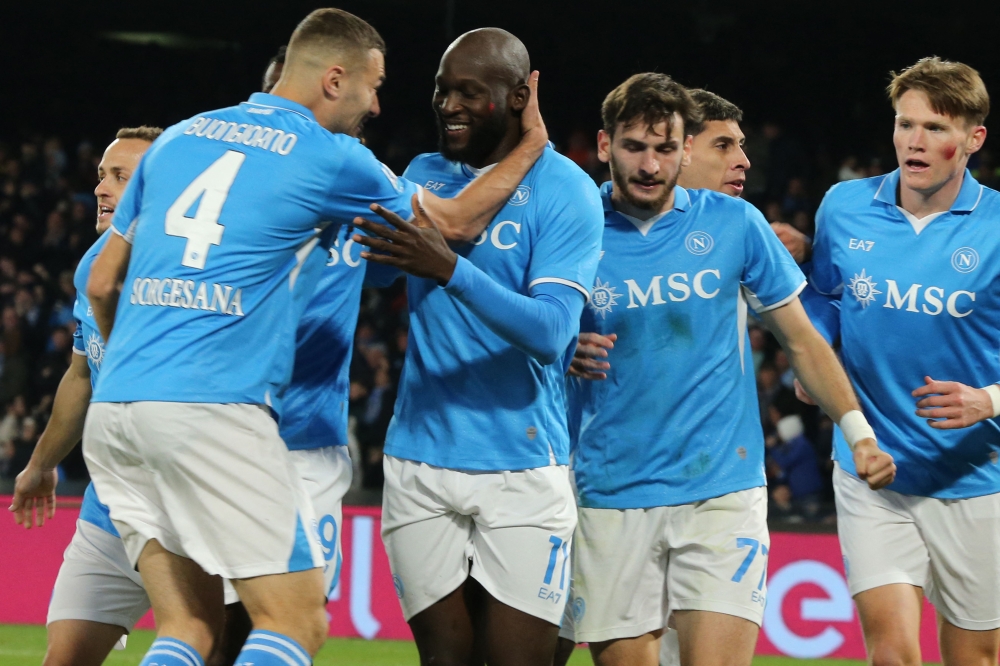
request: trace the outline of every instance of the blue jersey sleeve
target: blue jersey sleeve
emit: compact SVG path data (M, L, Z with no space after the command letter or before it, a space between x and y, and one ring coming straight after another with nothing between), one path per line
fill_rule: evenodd
M542 283L562 284L576 289L589 299L589 287L593 285L600 255L604 223L603 209L598 188L581 173L579 178L567 178L550 184L557 191L549 195L538 211L538 235L532 247L532 256L528 271L529 290Z
M830 237L831 229L828 216L831 198L835 195L833 187L825 196L815 216L816 233L813 243L813 251L812 266L809 278L810 285L818 294L839 297L843 290L843 282L834 264L832 256L832 245Z
M744 240L745 246L745 259L741 282L748 293L747 298L750 305L758 312L764 312L785 305L801 292L805 285L805 277L788 251L782 244L759 211L747 203L744 207L746 214L746 220Z
M371 203L376 203L407 220L412 219L413 215L411 200L412 196L419 193L420 187L405 179L397 177L389 168L378 161L369 149L359 143L350 144L351 153L343 161L343 165L331 189L325 213L335 219L348 223L356 217L361 217L381 223L386 222L370 209Z
M86 355L86 348L83 339L83 329L82 322L78 319L74 318L76 325L73 335L73 345L74 353L82 355Z
M558 283L542 282L534 290L530 298L504 288L465 258L459 256L453 276L445 288L452 295L468 307L497 335L534 358L544 366L558 361L577 334L584 301L576 288Z
M125 191L116 208L112 220L112 229L131 244L135 234L135 228L141 208L144 185L144 167L148 154L148 150L127 184Z

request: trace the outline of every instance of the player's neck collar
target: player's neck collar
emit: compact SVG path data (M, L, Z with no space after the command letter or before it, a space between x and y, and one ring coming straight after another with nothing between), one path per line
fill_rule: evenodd
M463 170L469 177L476 178L494 168L499 163L494 163L481 168L477 168L461 162L461 166Z
M309 108L303 105L283 97L264 93L253 93L245 104L263 108L280 109L293 112L303 116L307 119L316 122L315 116Z
M963 182L957 197L950 207L948 212L955 213L970 213L974 211L982 197L984 187L972 175L967 168L963 175ZM884 176L875 194L874 199L883 203L896 207L901 174L900 169L899 168Z

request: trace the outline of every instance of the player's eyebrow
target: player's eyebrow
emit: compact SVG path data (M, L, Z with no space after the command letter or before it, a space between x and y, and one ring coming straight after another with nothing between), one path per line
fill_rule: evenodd
M737 142L732 136L728 135L719 135L714 141L714 143L723 143L728 146L733 145Z

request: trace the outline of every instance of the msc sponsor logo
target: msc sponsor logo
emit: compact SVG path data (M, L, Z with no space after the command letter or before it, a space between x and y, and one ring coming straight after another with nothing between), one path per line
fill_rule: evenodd
M674 273L666 276L667 288L667 298L673 302L682 302L688 300L694 294L703 299L713 299L721 292L718 285L721 280L721 272L717 269L705 269L694 274L692 279L688 273ZM642 289L635 280L629 279L625 280L628 290L629 303L627 309L644 307L649 304L658 305L667 303L662 294L661 282L665 276L659 275L653 277L647 288Z
M498 223L491 228L485 229L473 244L477 246L481 245L489 239L492 245L498 249L503 250L509 250L517 246L518 242L514 239L521 234L522 223L506 220Z
M685 246L690 253L700 256L710 252L714 246L714 239L707 232L701 231L695 231L688 234L685 240Z
M519 185L508 200L508 204L514 206L521 206L526 204L529 200L531 192L531 188L523 185Z
M617 303L617 300L623 296L617 293L617 288L607 283L603 283L598 277L595 286L591 293L591 298L588 305L596 314L600 314L601 318L605 319L607 315Z
M953 254L951 260L952 267L957 271L964 274L973 272L978 266L980 259L976 250L970 247L960 247Z
M87 355L98 370L100 370L104 355L104 345L101 337L97 332L92 332L89 337L86 344Z
M342 244L341 239L337 238L333 246L329 248L329 256L325 266L330 267L338 265L342 261L347 266L353 268L360 266L362 259L359 251L356 259L352 250L356 245L353 239L348 239Z
M883 308L901 310L935 316L946 313L955 318L964 318L973 312L972 304L976 302L976 293L965 290L956 290L949 293L944 288L936 286L925 286L919 283L912 284L904 290L895 280L886 278ZM863 270L860 275L856 275L850 281L848 288L863 308L875 302L883 292L875 288L878 283Z
M875 301L875 296L883 293L875 288L877 284L871 277L866 275L864 268L859 276L857 273L850 281L848 287L859 303L865 308Z

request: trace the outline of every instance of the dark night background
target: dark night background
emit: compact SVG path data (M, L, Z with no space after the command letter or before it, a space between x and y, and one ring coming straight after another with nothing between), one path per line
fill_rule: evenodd
M811 2L565 2L510 0L506 2L354 0L337 4L371 22L384 35L389 49L382 118L369 124L376 154L399 170L415 152L432 149L435 140L429 103L437 61L450 39L473 27L500 26L519 36L528 47L534 67L541 70L541 102L554 140L563 142L573 129L596 132L602 96L628 75L645 69L666 72L688 86L704 86L743 106L749 127L777 121L815 156L835 162L847 152L890 159L891 110L883 94L889 72L930 54L965 61L981 71L990 90L1000 90L1000 10L995 3ZM3 0L1 46L6 80L0 137L16 141L27 133L58 134L70 142L86 136L102 144L118 126L145 123L166 126L204 110L234 104L255 91L268 58L317 2L18 2ZM184 48L127 44L107 37L114 32L157 32L190 38Z
M438 60L451 39L475 27L500 26L522 38L540 72L541 108L556 146L599 181L607 175L593 151L601 101L610 90L634 72L666 72L685 85L708 88L743 107L750 169L744 194L773 223L788 223L807 236L813 233L813 215L824 192L835 181L879 175L896 167L891 141L893 113L884 93L890 74L929 54L962 61L978 69L995 95L1000 89L1000 7L993 3L861 2L592 2L429 0L349 0L338 5L370 21L388 42L387 81L380 94L383 116L366 124L365 139L378 157L400 174L415 154L435 149L436 138L430 102ZM259 89L265 64L315 2L61 2L0 0L0 62L4 85L0 97L0 492L26 463L50 415L54 393L71 357L74 300L73 269L94 239L96 166L118 127L145 124L166 127L204 111L237 104ZM364 291L350 374L351 454L355 467L355 490L372 493L349 500L378 503L384 438L407 345L406 297L401 282L386 291ZM830 446L832 422L795 401L788 358L764 329L751 327L750 339L767 447L777 446L775 424L800 409L806 436L795 445L805 473L811 464L822 468L822 488L787 501L785 471L768 466L772 519L831 523ZM982 183L1000 188L995 146L1000 133L969 164ZM87 475L78 447L61 467L80 492Z

